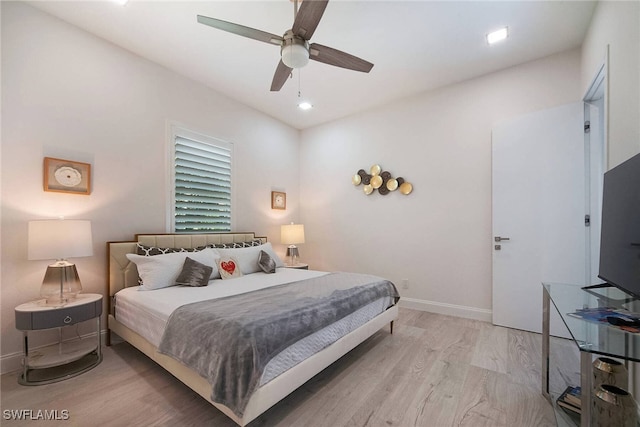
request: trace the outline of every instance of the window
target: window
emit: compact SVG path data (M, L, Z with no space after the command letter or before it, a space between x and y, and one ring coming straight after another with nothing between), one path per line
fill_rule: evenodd
M231 208L232 194L231 189L232 179L232 144L184 130L174 128L172 156L173 164L173 182L172 213L173 231L177 233L212 231L231 231Z

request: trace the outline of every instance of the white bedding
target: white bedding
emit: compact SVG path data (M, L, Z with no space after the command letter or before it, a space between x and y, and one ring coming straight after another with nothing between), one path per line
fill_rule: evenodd
M204 300L224 297L248 292L276 285L293 282L323 275L328 273L319 271L283 268L278 268L276 274L255 273L228 280L217 279L210 281L207 287L187 287L177 286L148 291L141 290L137 287L125 288L116 294L115 311L116 319L123 324L145 338L149 342L158 347L168 320L172 312L182 305ZM391 305L391 298L382 298L366 306L335 323L307 337L283 351L268 364L259 384L265 384L282 373L378 315Z

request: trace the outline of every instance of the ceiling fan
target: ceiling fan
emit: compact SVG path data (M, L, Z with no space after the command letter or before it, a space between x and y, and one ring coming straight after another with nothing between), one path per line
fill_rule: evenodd
M347 69L368 73L372 68L374 64L344 52L315 43L308 43L321 19L326 8L329 0L303 0L298 11L298 0L294 0L294 22L292 28L286 31L284 35L280 36L252 28L209 17L198 15L196 19L199 23L232 33L267 43L281 46L281 59L276 69L271 86L271 91L279 91L284 84L294 68L302 68L308 63L309 59Z

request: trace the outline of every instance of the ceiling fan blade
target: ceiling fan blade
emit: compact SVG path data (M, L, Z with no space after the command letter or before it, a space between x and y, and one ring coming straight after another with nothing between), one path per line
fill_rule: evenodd
M310 39L315 31L320 21L327 6L329 0L303 0L296 16L292 29L292 32L296 35L301 37L306 40Z
M316 43L312 43L309 48L310 53L309 58L316 61L343 68L368 73L373 68L374 64L352 55L326 46L320 45Z
M293 69L288 67L280 60L274 75L270 91L279 91L289 77Z
M218 29L235 34L256 40L280 46L284 39L280 36L252 28L217 19L199 15L197 15L197 21L202 24Z

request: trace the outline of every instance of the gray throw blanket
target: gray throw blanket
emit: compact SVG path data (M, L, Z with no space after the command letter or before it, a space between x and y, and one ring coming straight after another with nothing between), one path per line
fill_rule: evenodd
M399 295L394 285L390 282L375 276L349 273L333 273L322 276L233 296L183 305L175 310L170 317L159 347L159 351L176 359L197 372L212 384L212 401L223 404L241 417L252 394L257 387L264 368L273 357L297 341L339 320L362 307L382 297L392 297L396 303Z

